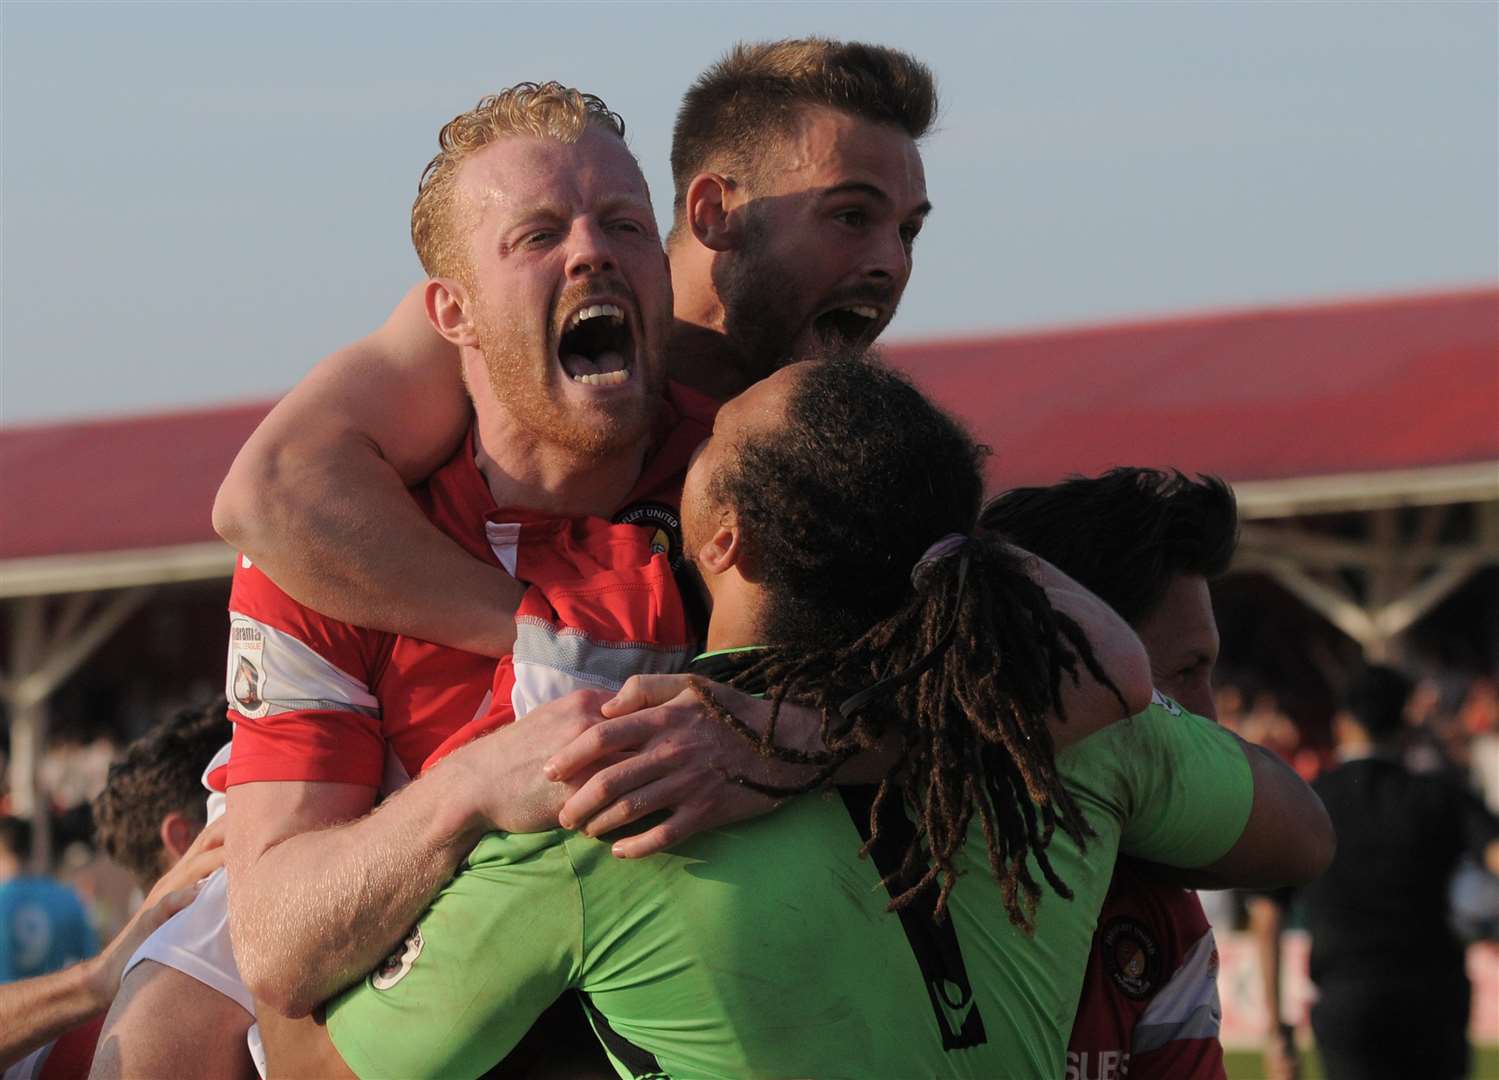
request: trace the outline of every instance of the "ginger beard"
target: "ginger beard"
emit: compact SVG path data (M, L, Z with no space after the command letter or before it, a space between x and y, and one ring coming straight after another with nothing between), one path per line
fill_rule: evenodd
M598 458L628 448L647 436L663 402L664 368L658 353L671 328L670 307L649 317L639 310L629 287L618 276L607 280L609 294L631 299L613 340L601 343L597 355L569 355L566 363L560 352L569 338L560 323L602 288L598 280L567 289L557 297L543 324L531 325L516 316L498 315L475 284L470 286L478 302L472 323L494 397L517 426L542 442L553 444L584 457ZM623 369L629 374L625 383L598 393L569 394L567 384L576 375Z

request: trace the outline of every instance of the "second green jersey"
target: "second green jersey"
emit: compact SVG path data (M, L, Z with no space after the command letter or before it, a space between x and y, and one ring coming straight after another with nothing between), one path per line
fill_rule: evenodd
M861 858L873 788L846 788L800 797L768 817L699 836L674 851L640 860L614 859L608 843L565 832L486 837L391 961L330 1004L327 1028L348 1064L364 1077L479 1076L504 1056L546 1006L567 989L579 989L595 1027L622 1077L1060 1077L1091 940L1117 851L1179 867L1199 867L1219 859L1241 835L1253 800L1249 766L1234 736L1158 697L1156 705L1063 751L1058 764L1096 835L1083 851L1059 831L1048 850L1054 869L1076 894L1070 902L1045 891L1031 938L1009 923L976 823L959 865L964 874L949 898L950 919L936 922L928 905L892 913L882 878L913 828L900 807L880 827L888 847Z

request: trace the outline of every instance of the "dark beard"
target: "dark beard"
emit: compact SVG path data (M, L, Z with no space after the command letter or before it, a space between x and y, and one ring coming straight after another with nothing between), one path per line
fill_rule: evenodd
M739 368L747 385L770 375L793 360L791 351L801 325L790 323L784 282L774 266L758 254L765 250L765 225L752 215L746 225L744 241L736 258L715 260L713 271L714 285L724 307L724 332L735 351Z

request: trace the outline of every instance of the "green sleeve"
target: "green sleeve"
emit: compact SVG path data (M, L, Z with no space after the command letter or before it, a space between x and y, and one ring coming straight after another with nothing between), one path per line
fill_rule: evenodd
M1225 855L1241 836L1253 804L1253 782L1249 764L1237 738L1219 725L1190 713L1158 694L1155 702L1141 714L1118 725L1120 761L1127 790L1127 811L1119 846L1122 853L1176 867L1193 868L1208 865Z
M535 1020L577 978L582 920L580 889L559 830L550 833L518 835L492 834L481 841L453 881L442 889L407 940L385 964L328 1004L327 1029L343 1060L361 1077L480 1077L521 1039Z

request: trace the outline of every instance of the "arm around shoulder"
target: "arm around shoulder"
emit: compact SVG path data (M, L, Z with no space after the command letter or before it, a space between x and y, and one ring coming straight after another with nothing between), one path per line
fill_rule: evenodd
M1199 887L1274 888L1306 884L1320 875L1332 861L1338 841L1326 808L1314 790L1272 751L1235 737L1248 762L1254 790L1249 818L1236 844L1220 859L1196 872L1203 879Z
M1063 682L1063 705L1067 722L1050 725L1057 749L1073 744L1107 724L1143 711L1151 702L1154 690L1148 655L1136 632L1100 598L1045 559L1017 548L1026 556L1033 579L1044 588L1054 609L1074 619L1086 636L1097 662L1115 686L1112 690L1094 679L1079 661L1077 682Z
M1303 884L1320 874L1331 860L1336 844L1331 822L1319 797L1297 774L1266 749L1249 743L1211 721L1186 712L1173 702L1165 699L1099 738L1110 739L1085 752L1087 758L1123 772L1131 803L1121 840L1121 851L1156 865L1152 875L1185 888L1241 888L1264 889Z
M432 525L410 497L405 486L422 480L452 455L467 430L470 415L455 351L426 321L420 286L407 295L379 331L326 357L269 413L238 454L214 501L213 522L220 535L261 566L289 593L321 613L358 625L406 634L496 656L513 642L511 615L522 591L504 572L470 557Z

